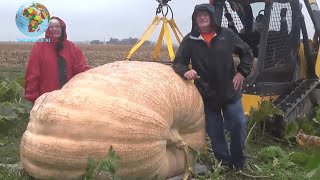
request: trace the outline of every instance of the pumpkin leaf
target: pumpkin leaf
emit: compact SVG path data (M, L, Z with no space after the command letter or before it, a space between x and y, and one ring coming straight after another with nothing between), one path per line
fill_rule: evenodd
M318 168L314 169L308 173L306 175L307 178L310 179L320 179L320 165Z
M23 74L21 74L17 76L17 77L13 80L21 86L21 87L25 87L25 78Z
M317 149L313 155L309 160L305 168L306 168L306 170L310 171L315 169L319 167L320 165L320 149Z
M313 121L307 120L300 120L302 121L298 121L299 130L301 129L303 130L305 134L314 134L315 129L315 125L316 125Z
M28 102L24 103L16 103L13 105L17 108L15 109L16 113L21 114L26 114L30 112L32 108L33 107L31 103L27 103Z
M4 103L0 103L0 120L12 121L16 119L19 116L16 113L16 108L12 103L6 102Z
M118 176L114 175L112 177L113 180L122 180L122 178Z
M318 124L320 124L320 106L319 106L315 108L316 115L315 116L313 119L314 122Z
M96 161L90 158L88 159L86 171L82 178L85 180L92 180L96 178L100 173L100 172L104 172L112 176L113 180L115 180L121 178L115 175L116 171L119 166L119 162L120 158L113 149L113 148L111 145L108 152L106 158L100 161Z
M280 147L276 146L268 146L270 147L266 147L260 150L257 155L259 156L257 157L264 161L268 162L272 162L274 159L275 158L285 158L289 157L287 155Z
M93 175L96 165L95 166L95 161L93 159L89 158L87 164L87 166L85 174L83 175L83 179L86 180L93 180Z
M280 160L279 161L279 162L282 168L288 168L292 167L296 165L295 163L291 162L289 158L284 158Z
M118 167L119 162L118 161L120 160L119 156L117 156L115 151L114 151L112 146L111 145L108 152L108 156L107 159L102 161L101 164L101 169L105 171L109 172L113 174L115 174L116 170Z
M120 160L120 157L116 155L116 152L114 151L113 146L110 146L108 153L109 160L110 159L116 161Z
M311 156L307 154L300 152L293 152L295 153L291 153L289 156L290 161L292 161L294 163L304 166L307 164Z
M252 108L250 111L251 117L255 122L263 122L273 117L274 117L274 115L282 116L284 115L283 111L278 108L279 107L274 106L272 102L270 101L261 101L258 105L258 109L256 110Z
M20 84L15 81L9 80L2 80L4 81L0 81L0 102L20 102L23 96L23 92L24 92L23 88Z
M320 125L320 118L319 120L315 118L314 118L311 120L315 123Z
M294 137L295 137L299 130L299 127L297 122L295 121L291 122L287 125L287 127L286 128L284 137L287 139Z

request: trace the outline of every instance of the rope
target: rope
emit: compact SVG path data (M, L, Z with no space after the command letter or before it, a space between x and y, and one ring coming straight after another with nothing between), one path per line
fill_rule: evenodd
M193 173L193 170L190 164L191 161L188 155L189 155L190 151L188 150L190 150L195 154L200 152L193 147L189 145L185 142L183 141L181 137L178 133L177 131L171 131L172 137L171 135L171 139L169 139L176 147L184 152L184 158L185 162L184 167L184 174L182 180L187 180L191 173Z

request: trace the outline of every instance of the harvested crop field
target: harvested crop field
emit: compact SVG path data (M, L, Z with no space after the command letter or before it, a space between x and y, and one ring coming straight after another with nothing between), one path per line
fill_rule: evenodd
M13 76L24 72L33 43L18 43L0 42L0 77ZM132 45L101 45L79 44L75 44L82 50L85 55L90 66L94 67L108 63L121 60L125 60L128 53L132 47ZM153 46L143 46L132 56L131 60L146 61L152 61ZM164 47L160 54L159 61L169 61L169 57L166 49Z
M84 53L87 58L89 64L94 67L103 64L120 60L124 60L127 54L133 46L131 45L99 45L81 44L77 44L78 47L83 50ZM0 65L15 66L21 66L26 64L33 44L31 43L0 43ZM131 59L133 60L150 61L152 56L153 46L141 46ZM169 61L168 55L164 47L160 56L159 61Z

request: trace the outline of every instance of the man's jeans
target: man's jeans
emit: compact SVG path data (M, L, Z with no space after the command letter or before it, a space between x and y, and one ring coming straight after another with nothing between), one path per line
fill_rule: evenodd
M211 141L215 157L225 165L233 165L237 168L243 168L245 164L245 160L244 151L246 135L246 119L244 115L242 104L242 100L240 99L236 101L228 104L222 107L220 111L216 111L212 110L209 106L205 106L206 124L206 129L209 137ZM230 155L229 153L228 146L225 135L225 129L230 131L231 142L230 149Z

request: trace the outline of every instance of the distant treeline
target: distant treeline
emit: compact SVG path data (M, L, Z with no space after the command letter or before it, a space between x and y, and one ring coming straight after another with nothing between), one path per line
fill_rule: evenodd
M122 39L120 40L116 38L110 38L110 40L105 42L103 41L98 40L94 40L90 41L90 44L105 44L122 45L133 45L140 39L136 38L129 37L129 38ZM142 45L151 45L152 43L151 41L147 41Z

